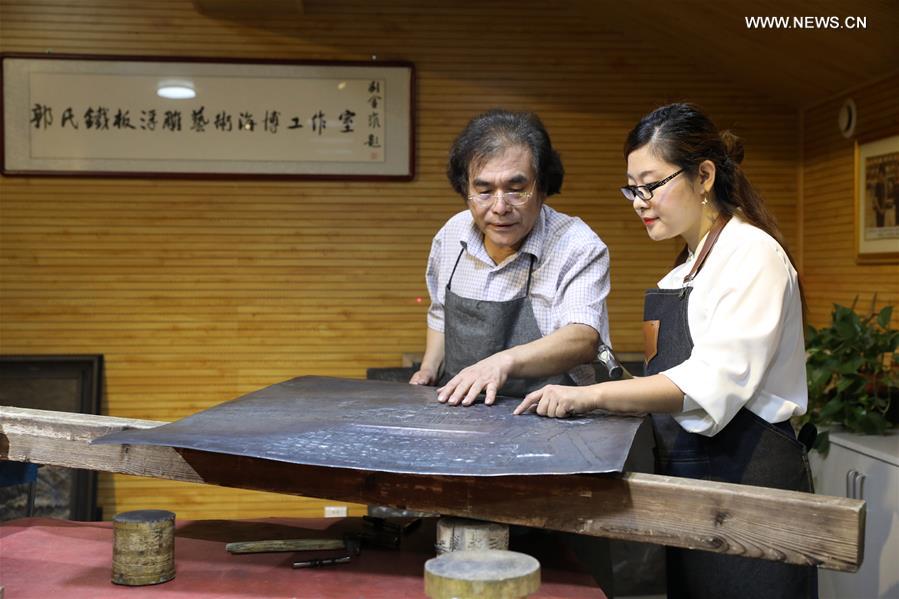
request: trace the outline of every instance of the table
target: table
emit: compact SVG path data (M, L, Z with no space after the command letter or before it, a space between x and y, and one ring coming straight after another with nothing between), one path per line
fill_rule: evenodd
M91 441L114 431L162 427L162 422L0 406L0 459L143 476L392 507L572 533L717 552L802 565L813 563L822 568L855 572L863 560L865 501L744 485L633 472L605 475L450 476L409 474L362 469L317 466L153 445L100 445Z
M28 518L3 523L0 527L0 583L9 599L61 597L68 599L117 597L140 598L229 597L376 598L423 597L423 565L433 555L435 519L427 519L402 542L402 550L364 548L350 563L309 569L292 569L291 564L305 556L298 553L230 554L224 549L225 542L286 538L332 538L361 528L361 519L272 519L240 521L176 521L175 544L176 577L165 584L141 587L125 587L111 584L112 522L79 522L42 518ZM513 537L510 549L528 552L541 561L543 583L536 597L605 599L605 595L576 563L574 556L553 536L533 529L519 529ZM329 552L315 552L320 556Z

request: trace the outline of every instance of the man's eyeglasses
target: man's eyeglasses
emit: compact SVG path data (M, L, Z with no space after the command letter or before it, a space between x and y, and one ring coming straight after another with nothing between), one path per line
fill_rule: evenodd
M637 199L644 201L649 201L653 196L653 191L665 184L684 171L681 169L671 175L660 181L638 186L624 186L619 189L627 200L633 202Z
M533 194L535 190L527 191L510 191L506 192L498 191L494 193L485 192L472 194L468 196L469 200L481 206L492 206L501 196L507 204L514 206L520 206L525 204Z

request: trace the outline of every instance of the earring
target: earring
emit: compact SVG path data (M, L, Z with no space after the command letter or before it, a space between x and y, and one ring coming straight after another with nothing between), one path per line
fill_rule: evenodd
M705 206L708 205L709 201L708 195L707 193L704 197L704 198L701 203L701 205Z

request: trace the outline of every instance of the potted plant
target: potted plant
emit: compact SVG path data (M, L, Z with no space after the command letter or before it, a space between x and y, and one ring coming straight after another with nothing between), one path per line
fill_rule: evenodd
M851 307L834 304L831 325L817 329L808 325L806 337L809 408L800 423L810 422L816 425L820 431L813 447L825 455L829 447L828 427L838 425L851 432L866 434L883 434L897 423L896 412L899 407L897 346L899 342L899 331L891 328L892 306L887 306L875 313L876 294L869 315L862 318L855 310L857 296Z

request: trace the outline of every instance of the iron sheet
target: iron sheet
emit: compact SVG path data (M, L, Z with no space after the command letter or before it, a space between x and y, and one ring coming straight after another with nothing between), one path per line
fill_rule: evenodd
M437 403L435 388L388 382L305 376L276 384L169 424L150 429L117 432L98 439L93 443L169 446L301 464L402 473L479 476L600 473L621 471L642 418L594 413L566 419L551 419L532 415L514 416L510 413L519 400L499 397L493 407L479 403L466 408Z

